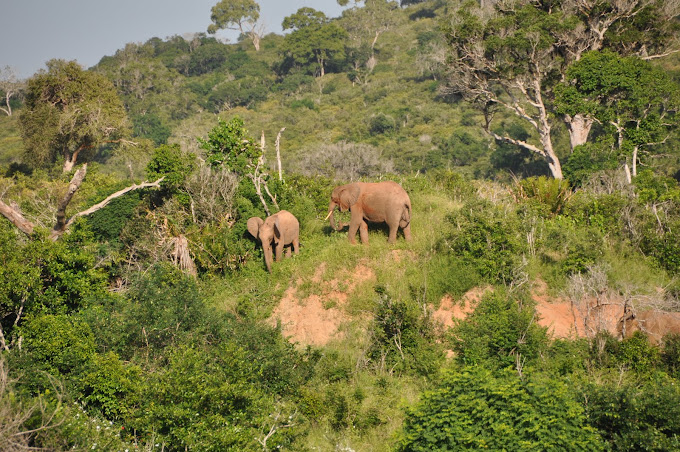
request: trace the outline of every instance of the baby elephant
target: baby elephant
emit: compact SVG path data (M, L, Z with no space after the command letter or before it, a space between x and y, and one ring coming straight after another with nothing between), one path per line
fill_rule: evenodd
M247 222L247 228L250 234L261 242L263 248L265 261L267 269L271 274L272 254L272 243L274 243L276 251L276 261L278 262L282 257L284 246L291 245L296 255L299 251L299 223L296 217L288 211L282 210L277 213L270 216L263 221L260 217L251 217ZM291 256L291 249L287 248L287 256Z

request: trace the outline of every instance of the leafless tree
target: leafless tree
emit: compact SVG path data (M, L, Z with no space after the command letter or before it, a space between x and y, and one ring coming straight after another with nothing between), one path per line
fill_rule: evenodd
M58 403L49 405L41 394L29 404L23 402L17 397L13 387L16 381L10 377L9 369L1 353L0 356L0 449L4 452L16 452L34 450L38 450L31 446L31 439L38 433L56 427L61 423L57 419L62 399L63 389L55 378L50 378L55 396ZM32 428L27 428L26 424L29 419L34 420Z
M14 69L9 66L4 66L4 68L0 68L0 89L4 94L4 101L5 105L4 107L0 106L0 110L4 112L9 116L12 116L12 111L10 101L12 97L20 93L20 91L23 86L23 82L20 81Z
M185 187L191 198L191 209L193 222L200 225L204 225L211 222L221 222L232 218L233 200L239 182L237 175L225 169L214 170L203 163L197 171L193 173L187 181Z
M337 143L319 145L315 151L307 153L296 164L296 170L307 176L316 176L321 175L340 180L346 180L355 181L362 177L370 177L391 172L393 171L393 165L391 161L383 158L380 150L373 146L361 143L351 143L342 141Z

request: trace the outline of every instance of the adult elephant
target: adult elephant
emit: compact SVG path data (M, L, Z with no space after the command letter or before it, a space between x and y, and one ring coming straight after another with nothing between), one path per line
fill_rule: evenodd
M368 243L368 229L367 222L386 223L389 228L388 243L395 243L398 229L402 228L406 241L411 239L410 223L411 219L411 204L409 196L400 185L392 181L384 181L377 183L369 183L357 182L335 187L331 195L328 214L326 219L330 218L331 227L336 230L342 229L347 224L342 224L337 228L333 213L337 207L342 211L350 210L351 216L349 227L349 240L352 244L356 243L355 237L358 229L362 243Z
M285 210L281 210L263 220L258 217L251 217L247 222L247 228L250 234L261 242L263 249L265 262L268 272L271 273L272 257L272 244L275 246L276 262L281 260L284 247L288 246L286 253L287 257L291 255L291 247L297 255L299 251L299 223L296 217L291 213Z

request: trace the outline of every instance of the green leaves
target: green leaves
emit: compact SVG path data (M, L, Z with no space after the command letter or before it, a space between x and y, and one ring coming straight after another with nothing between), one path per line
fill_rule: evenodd
M211 21L213 22L208 28L208 32L214 34L220 29L228 28L240 30L243 33L242 22L256 22L259 18L260 7L254 0L222 0L211 8Z
M20 126L27 153L27 160L36 166L53 164L60 155L68 163L73 164L79 158L83 160L93 157L103 144L115 141L127 135L129 126L126 113L112 83L101 74L85 71L74 61L52 60L47 63L48 72L40 72L28 81L26 100L26 107L22 112L20 118Z
M209 133L207 139L198 138L201 149L205 149L207 156L207 161L211 167L223 167L241 175L252 172L262 154L262 150L249 135L241 118L235 116L228 122L218 118L218 124Z
M409 410L396 448L400 451L489 450L566 450L570 451L603 450L603 444L595 430L587 425L584 411L571 394L566 385L559 381L536 376L522 380L512 371L493 372L480 367L466 367L459 371L449 371L435 390L425 393L420 403Z
M183 152L177 143L172 145L162 145L155 149L151 160L148 164L146 170L148 177L153 180L164 177L161 184L165 189L176 190L181 187L189 176L196 168L196 157L193 153L187 152Z
M288 62L284 61L283 66L310 66L315 64L318 68L318 75L323 76L330 61L344 59L345 42L348 36L346 31L334 22L327 22L324 14L309 8L301 8L296 14L288 17L283 22L284 28L295 28L293 32L285 36L283 46Z

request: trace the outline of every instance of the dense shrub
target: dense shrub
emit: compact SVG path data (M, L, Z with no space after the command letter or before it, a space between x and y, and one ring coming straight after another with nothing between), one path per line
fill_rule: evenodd
M384 113L380 113L371 118L369 126L369 130L373 135L386 134L392 133L397 129L397 125L393 117Z
M366 353L375 369L381 372L430 376L436 372L443 359L442 350L436 344L434 340L438 337L434 321L423 309L418 303L412 300L402 300L393 298L383 287L376 287L376 293L378 298L377 305L370 331L370 343Z
M604 450L603 443L595 429L587 425L586 414L574 397L567 384L560 381L539 376L530 376L523 380L510 370L495 373L480 366L469 366L459 371L453 370L448 372L435 390L425 393L417 405L409 409L397 445L398 451L471 450L562 450L567 451Z
M9 344L20 338L13 330L32 316L66 314L71 314L86 306L89 300L104 293L107 287L107 279L103 268L96 266L96 258L93 248L92 238L86 228L73 228L70 234L65 234L60 241L54 242L39 233L34 236L32 240L26 241L10 228L8 223L3 220L0 223L0 320L5 341Z
M639 385L634 383L615 384L607 383L600 385L593 383L586 387L584 397L588 399L587 410L589 424L597 428L602 436L609 444L610 450L649 450L653 451L676 450L680 447L680 389L676 381L660 375Z
M642 235L639 246L644 253L653 257L661 267L672 273L676 273L680 272L680 220L674 219L669 219L663 228L659 226L658 219L654 218L648 218L648 222L643 226Z
M125 224L133 217L137 208L141 201L141 194L138 190L124 196L114 199L105 207L86 217L86 221L95 238L102 241L117 241Z
M554 215L560 214L565 208L569 201L572 194L567 181L540 176L518 180L513 188L513 194L517 200L524 200L534 207L543 214Z
M95 346L94 337L88 325L65 315L41 315L26 322L21 331L24 340L22 350L26 355L26 360L31 363L33 368L43 370L57 377L73 373L77 374L83 371L85 366L95 357Z
M520 239L520 224L515 213L498 207L487 201L471 201L458 210L448 215L446 219L450 226L438 246L441 251L448 252L461 257L465 263L473 268L484 278L491 282L510 282L513 277L513 272L519 261L524 246Z
M588 268L600 260L604 255L605 243L603 235L597 227L578 227L568 218L559 216L545 222L536 237L537 254L541 260L556 272L564 276L587 272Z
M484 365L492 368L532 364L547 347L548 338L546 329L537 325L535 321L536 313L533 302L522 297L515 296L501 289L497 289L483 296L472 313L454 327L450 335L452 348L456 353L456 359L463 364L472 365Z
M183 186L185 181L194 170L196 166L196 156L192 153L183 152L178 144L171 145L162 145L155 149L151 159L146 168L147 174L150 180L154 180L163 177L161 185L169 196L174 193Z
M576 187L580 187L597 172L608 170L613 170L619 166L617 156L612 150L612 142L598 142L596 143L589 143L576 147L571 155L567 158L562 167L565 178L569 180L572 185Z

